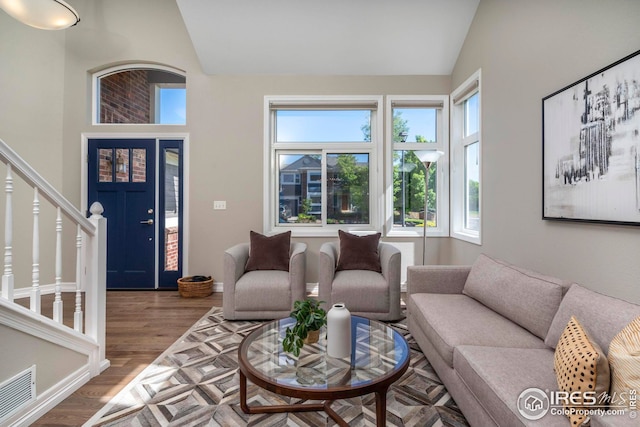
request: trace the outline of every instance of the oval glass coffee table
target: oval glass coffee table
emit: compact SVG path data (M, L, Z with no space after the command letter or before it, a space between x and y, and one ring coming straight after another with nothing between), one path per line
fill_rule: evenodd
M287 318L266 323L244 338L238 350L240 381L240 405L245 413L268 413L314 411L325 411L339 426L349 426L330 406L334 400L349 398L375 392L376 408L376 426L384 426L386 421L386 394L390 385L400 378L409 367L410 353L407 342L400 334L384 323L352 315L352 353L350 358L339 359L326 356L326 334L322 330L319 343L304 345L298 359L283 351L282 342L287 327L293 327L295 319ZM249 406L247 402L247 379L260 387L275 393L304 400L323 401L322 403L304 403L287 405Z

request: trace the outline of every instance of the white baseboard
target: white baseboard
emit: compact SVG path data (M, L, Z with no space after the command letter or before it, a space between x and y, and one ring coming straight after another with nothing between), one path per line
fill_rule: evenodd
M213 287L213 292L223 292L223 283L221 282L215 282L214 280Z

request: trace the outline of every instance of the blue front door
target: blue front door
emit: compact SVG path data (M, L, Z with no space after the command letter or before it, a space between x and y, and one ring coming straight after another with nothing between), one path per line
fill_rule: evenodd
M88 139L88 207L97 200L104 206L104 215L107 219L107 289L155 289L155 243L156 217L155 209L156 153L156 139Z

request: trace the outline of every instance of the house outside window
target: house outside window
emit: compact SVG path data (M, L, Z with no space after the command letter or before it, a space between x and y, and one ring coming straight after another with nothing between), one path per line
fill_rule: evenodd
M451 190L452 194L452 237L473 243L481 244L481 89L481 73L479 69L452 93L452 165L453 169Z
M338 229L369 231L380 229L380 204L378 195L381 191L380 175L381 143L380 132L382 125L377 107L383 103L380 97L265 97L265 151L265 201L264 224L266 233L290 230L297 236L325 236L335 235Z
M405 96L388 96L386 105L387 155L386 181L393 185L387 185L386 204L386 229L389 236L421 237L427 225L427 234L434 236L448 236L449 231L448 156L448 112L449 100L447 95L429 96ZM445 153L437 163L432 164L429 170L428 180L425 187L425 176L427 172L415 153L424 150L441 151ZM425 212L425 197L427 197L427 208Z

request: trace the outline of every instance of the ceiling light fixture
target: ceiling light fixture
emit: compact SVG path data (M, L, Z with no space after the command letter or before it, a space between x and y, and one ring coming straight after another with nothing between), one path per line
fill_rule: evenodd
M8 14L14 18L25 24L35 28L47 30L58 30L68 28L77 24L80 20L79 16L75 10L63 0L0 0L0 7Z

